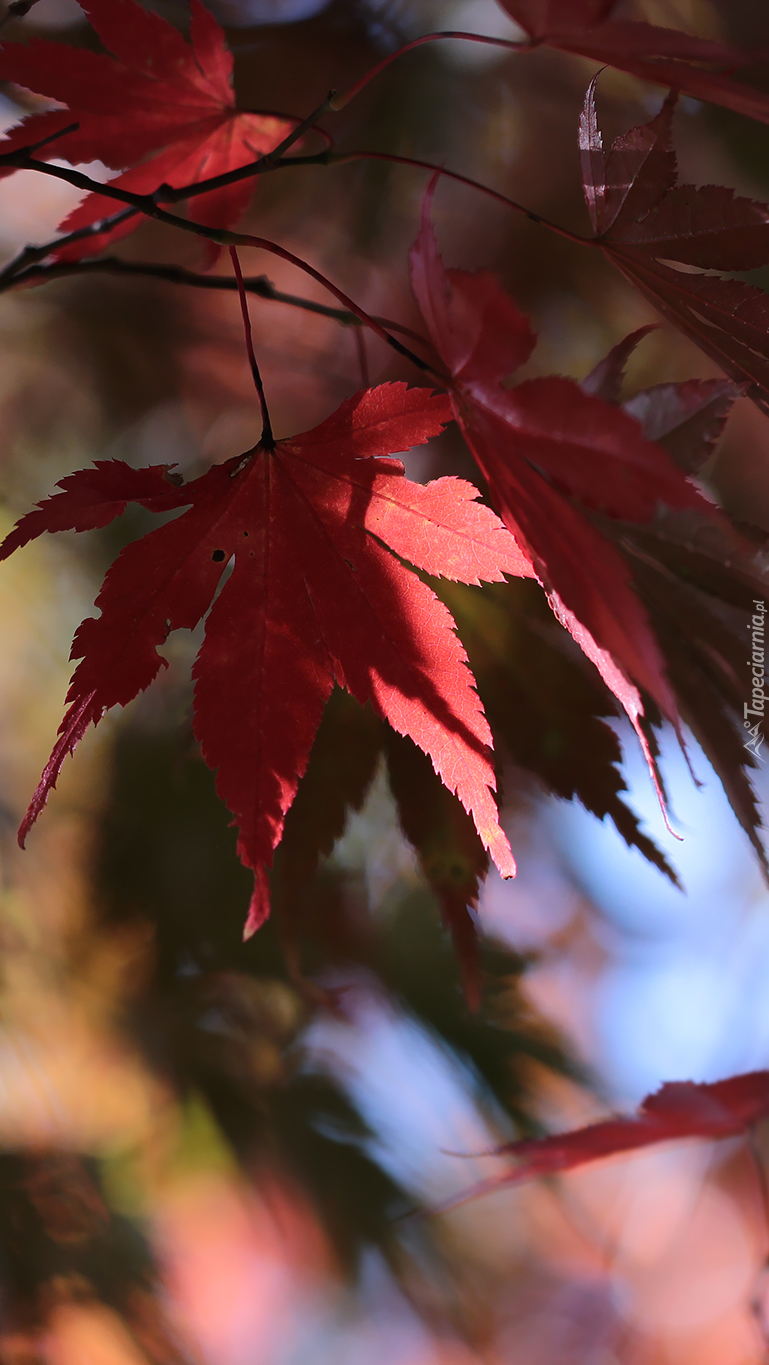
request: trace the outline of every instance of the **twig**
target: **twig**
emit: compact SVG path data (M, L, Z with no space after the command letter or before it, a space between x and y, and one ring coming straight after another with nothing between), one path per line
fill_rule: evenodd
M162 208L162 202L180 202L264 171L282 169L295 164L334 164L363 159L380 160L436 172L488 195L536 223L577 244L591 246L593 241L570 232L488 186L431 162L390 153L362 151L337 154L329 150L312 156L283 158L281 152L311 126L334 99L332 94L273 151L250 165L191 185L174 189L164 184L149 195L134 194L109 181L103 185L71 167L53 166L35 159L26 148L0 158L0 162L38 171L87 191L128 205L122 212L40 247L28 247L0 273L0 289L13 283L65 273L56 265L39 272L29 269L48 255L75 241L98 236L138 213L223 245L258 247L284 259L311 276L338 299L344 311L350 313L421 370L436 375L442 384L447 381L442 373L396 339L378 319L368 314L315 268L277 244L260 237L214 228L187 220ZM166 273L166 277L180 283L193 283L188 273ZM422 345L425 339L402 328L393 328L413 337ZM158 267L147 267L144 273L160 274ZM209 287L225 287L218 282ZM309 301L296 305L307 307Z
M163 204L176 204L265 173L305 166L326 166L364 159L384 161L434 171L487 195L526 217L531 221L573 242L583 245L593 245L594 239L575 234L486 185L435 163L392 153L361 150L343 153L328 150L300 156L284 157L281 150L296 140L328 105L329 96L321 106L290 134L278 148L251 163L186 186L176 188L163 183L149 195L137 195L122 191L114 182L98 183L75 171L80 178L77 182L69 175L61 177L81 188L134 205L134 211L150 216L159 216L154 211ZM0 164L45 171L45 163L30 160L33 151L78 126L73 124L33 146L0 155ZM75 237L60 240L58 245L63 246ZM48 173L54 174L66 168L51 168ZM80 233L88 233L91 229L80 229Z
M436 163L385 152L364 151L345 153L321 153L325 164L337 164L364 159L369 160L378 160L432 171L479 191L496 200L535 223L574 243L584 246L593 246L596 239L583 237L560 226L488 186L471 178L450 170Z
M337 92L332 89L318 107L295 127L278 146L260 160L267 166L281 159L287 151L309 131L313 129L322 115L332 109Z
M41 138L39 142L29 142L26 147L16 147L16 152L21 152L30 157L33 152L40 152L41 147L47 147L49 142L56 142L60 138L66 138L68 133L78 131L79 123L68 123L66 128L56 128L56 132L49 132L48 137ZM0 18L0 30L6 20ZM3 165L4 157L0 157L0 165ZM31 0L31 4L37 4L37 0ZM14 156L15 152L9 155Z
M421 36L388 55L345 91L333 98L331 108L335 111L341 110L374 78L396 59L412 50L431 42L447 39L460 40L502 47L515 52L527 51L539 45L539 40L528 38L524 41L520 42L460 31L441 31Z
M326 148L323 152L287 158L282 154L312 127L314 122L328 106L328 96L326 101L306 119L294 127L291 132L277 148L242 166L185 186L174 187L164 182L148 196L134 196L138 199L154 200L155 204L166 203L175 204L274 170L287 169L296 165L325 164L334 140L321 129L316 130L325 138ZM0 153L0 166L22 169L43 169L43 163L37 162L32 166L28 165L30 155L51 142L77 130L79 124L74 122L33 144ZM94 182L90 192L110 197L109 188L114 182Z
M173 265L127 261L117 257L103 257L99 259L75 262L55 262L48 266L33 265L6 279L0 273L0 293L32 282L43 283L49 280L103 273L116 275L153 278L174 284L195 287L210 291L237 291L237 282L233 277L201 274ZM331 319L345 326L352 326L359 330L365 325L356 314L346 309L337 308L277 289L267 276L244 277L244 286L247 292L268 300L299 308ZM428 342L413 330L386 317L373 315L375 321L388 329L410 337L418 343L427 346ZM55 246L55 242L40 250L48 252Z
M324 164L328 151L296 157L284 157L283 153L308 131L312 129L318 118L328 110L332 91L324 102L310 115L295 127L279 146L269 153L263 154L256 161L187 186L177 187L162 185L154 193L157 202L174 204L238 183L242 180L280 169L286 169L295 165ZM333 140L321 130L317 129L325 138L327 146L333 146Z
M115 227L140 214L146 216L146 208L129 207L39 246L27 246L0 273L0 290L4 287L8 278L24 271L26 276L27 267L72 244L109 233ZM262 165L263 159L219 176L189 186L183 189L161 186L150 197L160 203L171 197L177 201L216 189L262 172L287 168L294 165L326 164L325 153L282 159L274 165ZM78 124L72 124L35 144L0 156L0 165L17 165L18 158L77 128ZM104 192L105 196L114 198L101 183L94 182L92 193ZM43 163L36 162L34 169L45 170Z
M262 380L255 354L247 296L236 246L230 246L229 252L232 263L238 290L246 348L254 384L259 398L262 418L262 429L260 444L268 450L274 450L275 442Z
M65 272L65 267L71 263L61 263L45 268L35 268L37 262L44 260L55 250L75 242L100 235L134 216L138 216L138 210L130 207L105 219L38 246L27 246L0 271L0 292L4 291L21 279Z
M34 265L17 274L4 284L0 276L0 292L34 282L41 283L58 278L79 277L102 273L121 276L154 278L173 284L189 286L216 292L236 292L238 287L235 277L200 274L179 266L128 261L115 257L106 257L93 260L74 262L56 262L47 266ZM346 326L363 326L361 320L349 310L334 307L278 290L266 275L245 278L243 282L246 292L268 300L279 302L330 318ZM377 320L396 330L405 330L386 319Z
M370 375L365 340L365 335L362 328L358 327L354 332L359 368L361 377L362 387L367 388L370 386Z
M0 165L7 164L12 164L13 157L17 154L30 155L79 128L79 123L75 121L49 134L45 137L20 149L16 149L13 153L0 155ZM0 29L5 21L0 20ZM37 3L37 0L31 0L32 3Z
M307 262L278 244L258 236L210 227L167 212L157 201L159 194L140 195L125 190L112 183L100 184L74 168L39 162L32 157L19 155L13 162L20 168L32 169L80 188L132 206L146 216L223 246L244 246L260 248L288 262L316 280L392 348L422 371L434 374L442 385L447 382L446 377L387 332L380 324L331 281ZM200 192L200 185L193 187L195 193Z

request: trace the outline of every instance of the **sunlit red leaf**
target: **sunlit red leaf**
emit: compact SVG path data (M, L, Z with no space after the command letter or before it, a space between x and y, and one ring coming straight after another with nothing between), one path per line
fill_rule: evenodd
M646 440L638 424L626 413L563 377L537 379L510 386L509 371L529 356L535 340L527 322L489 274L446 269L438 252L429 214L434 181L424 201L421 231L411 255L413 288L436 348L454 378L452 401L458 422L488 483L493 500L547 590L553 610L594 664L630 717L653 767L644 728L640 688L649 694L669 719L677 724L677 706L648 617L634 589L630 568L620 553L594 524L589 513L640 523L650 522L659 504L715 517L715 512L660 446Z
M112 182L136 193L148 193L165 183L177 187L238 168L277 146L293 125L285 117L236 110L232 85L232 60L223 31L200 0L190 0L190 42L163 18L131 0L84 0L82 8L110 55L36 39L26 45L4 44L0 50L0 77L64 104L67 109L29 117L0 144L4 151L24 146L77 122L79 127L39 151L39 157L61 157L75 163L99 160L117 171L132 167ZM253 181L247 180L188 201L193 220L223 228L242 216L253 192ZM120 208L114 201L92 193L61 225L66 232L98 222ZM141 219L135 217L111 231L72 245L58 253L64 260L101 251L107 243L131 231Z
M268 449L261 446L212 469L185 487L173 488L158 469L148 480L167 506L187 507L183 514L125 548L110 568L96 603L102 615L83 621L74 638L73 657L80 660L73 676L60 736L21 830L22 838L42 808L66 757L109 707L126 703L148 686L165 662L158 651L173 628L193 628L207 613L205 639L195 664L195 728L206 761L217 773L217 787L240 827L239 854L257 878L247 931L257 928L268 907L266 874L334 682L345 687L427 752L441 779L471 813L480 837L504 876L515 871L509 844L498 823L490 732L449 613L430 588L400 563L399 555L427 572L475 583L527 568L514 541L468 483L448 477L424 486L406 480L400 462L382 457L430 438L451 418L447 399L397 383L362 392L346 402L318 428ZM76 524L85 489L84 525L94 526L94 487L102 487L112 516L126 499L148 502L146 484L124 465L123 471L81 471L13 531L14 544L40 533L46 515L55 528L62 524L64 498L80 499L69 522Z

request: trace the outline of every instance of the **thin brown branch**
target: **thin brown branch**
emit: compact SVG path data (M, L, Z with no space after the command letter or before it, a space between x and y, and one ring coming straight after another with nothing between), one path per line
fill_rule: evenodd
M281 143L262 159L264 165L267 166L280 160L288 150L308 132L314 129L319 119L333 107L333 101L337 92L332 89L318 107L292 130Z
M337 164L364 159L369 160L378 160L432 171L483 193L517 212L531 221L572 242L584 246L594 245L594 239L580 236L546 218L505 195L482 183L432 162L391 153L364 150L347 153L329 153L323 154L326 164Z
M370 385L370 375L365 340L365 334L362 328L359 327L355 329L355 339L358 363L361 379L362 387L367 389Z
M260 443L266 450L274 450L275 442L262 379L255 353L251 323L246 292L237 249L231 245L229 252L234 272L240 304L245 343L253 380L259 400L262 419L262 430Z
M188 186L175 187L164 185L154 192L157 203L173 204L238 183L242 180L254 177L274 170L288 168L293 165L324 164L328 151L296 157L284 157L284 153L307 132L312 130L323 113L328 111L332 91L324 102L303 121L296 126L276 149L259 157L256 161ZM327 134L323 134L328 144L334 144Z
M163 194L140 195L125 190L112 183L101 184L71 167L50 165L28 156L19 157L13 161L19 168L32 169L75 186L88 192L97 193L137 209L146 216L223 246L245 246L259 248L286 261L307 274L326 289L392 348L422 371L436 375L442 385L446 383L446 377L400 342L343 291L313 266L278 244L259 236L210 227L167 212L157 201Z
M37 263L46 259L55 250L92 237L96 237L138 214L138 210L131 208L125 208L114 215L37 246L27 246L0 271L0 292L12 286L21 276L33 278L38 275ZM65 263L58 263L40 271L43 276L51 275L55 270L62 274Z
M328 146L323 152L287 158L282 154L308 131L327 108L330 96L307 119L297 124L277 148L238 168L180 187L161 184L150 195L133 197L147 202L175 204L238 183L243 180L278 169L287 169L294 165L325 164L329 155L328 144L333 145L333 140L319 128ZM43 162L28 163L35 151L77 129L79 125L74 123L33 144L0 154L0 165L20 169L43 169ZM89 177L82 178L90 184L90 192L120 198L119 194L110 193L111 182L91 182ZM139 211L147 213L148 209L142 206Z
M0 293L34 283L43 283L49 280L103 273L121 276L155 278L172 284L196 287L204 290L234 292L238 287L233 277L197 273L182 267L167 264L127 261L117 257L103 257L98 259L74 262L55 262L49 265L32 265L6 279L0 274ZM244 287L247 292L270 301L281 303L329 318L343 325L359 329L365 325L356 314L346 309L337 308L277 289L266 275L244 277ZM375 321L388 329L409 337L419 344L429 348L429 342L417 332L387 317L372 315Z
M17 158L26 158L31 156L36 152L54 142L75 131L79 128L79 122L73 122L48 134L43 138L6 153L0 153L0 167L15 167ZM6 20L0 18L0 29Z
M331 106L335 112L345 107L367 84L395 60L409 52L426 44L441 40L460 40L501 47L514 52L527 51L538 45L538 41L527 37L525 41L519 42L461 31L439 31L422 36L406 44L384 58L345 91L333 98Z

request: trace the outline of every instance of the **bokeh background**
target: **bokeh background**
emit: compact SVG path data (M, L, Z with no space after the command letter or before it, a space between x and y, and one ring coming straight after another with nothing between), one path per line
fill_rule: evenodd
M123 1365L207 1362L211 1365L439 1365L755 1365L766 1358L763 1266L769 1245L756 1153L743 1141L677 1144L439 1210L506 1163L486 1153L502 1141L630 1108L664 1079L711 1080L769 1063L769 894L715 776L693 745L696 788L672 736L661 738L679 844L665 832L640 754L618 719L631 805L683 875L683 894L578 804L553 798L511 755L504 773L506 823L521 870L514 884L489 876L478 908L488 989L482 1012L468 1016L436 903L402 834L384 771L362 781L359 807L301 894L306 975L342 1002L336 1012L312 1001L288 971L273 925L240 944L250 880L235 861L233 836L191 735L189 670L198 640L171 637L168 668L151 691L84 741L23 854L14 832L50 748L66 692L70 640L116 550L148 526L138 511L107 532L44 539L3 564L0 579L0 1357L4 1365ZM2 532L65 473L98 457L178 464L185 478L252 445L259 425L234 296L99 275L0 297ZM332 123L338 145L429 158L483 181L575 231L587 231L576 153L576 120L593 65L575 57L444 43L417 50L392 67ZM408 38L442 27L520 36L493 0L209 0L232 41L240 105L302 115ZM440 242L450 264L494 268L537 327L540 342L526 372L585 375L614 342L656 317L609 265L468 189L442 182L435 203ZM363 162L264 177L247 224L308 259L371 311L415 326L405 267L426 176L413 169ZM250 312L277 435L316 424L362 382L355 330L319 315L255 297ZM769 130L685 98L675 124L683 177L769 198ZM765 417L741 401L706 477L732 514L769 529L769 431ZM0 181L1 256L49 238L78 195L52 179L26 171ZM758 46L769 44L766 0L643 0L645 18ZM630 365L627 389L717 372L692 345L664 326L646 338ZM613 134L653 114L662 92L609 69L599 85L604 128ZM2 36L93 43L75 0L42 0ZM204 267L198 243L151 223L120 245L123 258ZM455 434L407 457L412 478L473 471ZM276 288L327 304L322 291L281 261L244 251L245 273L266 273ZM371 380L416 377L374 338L364 343ZM0 98L5 127L33 106L10 88ZM333 699L361 754L367 725ZM156 9L184 25L185 5L157 0Z

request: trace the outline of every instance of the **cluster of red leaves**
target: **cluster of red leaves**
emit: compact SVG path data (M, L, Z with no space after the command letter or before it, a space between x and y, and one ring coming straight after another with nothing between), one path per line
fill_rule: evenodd
M658 442L648 439L635 415L606 400L617 386L617 356L604 363L604 377L594 375L584 387L565 377L548 377L510 386L509 376L527 360L536 342L527 320L488 272L447 271L439 255L429 215L435 179L425 199L421 230L411 256L413 289L434 345L452 376L452 409L501 515L524 553L530 572L542 582L555 613L594 664L627 713L654 770L654 763L645 728L642 692L652 698L662 714L678 727L678 707L648 615L638 595L630 564L597 520L650 524L660 504L721 526L723 520ZM679 422L681 401L675 389L668 394L673 427ZM682 400L694 406L703 396L696 386Z
M256 448L182 487L164 464L137 471L115 460L72 474L5 539L0 558L45 531L103 527L133 502L157 513L182 513L121 552L96 599L101 616L84 621L75 636L69 710L20 834L23 838L87 727L146 688L165 662L159 650L171 629L207 624L195 671L195 732L240 831L239 854L257 877L247 930L257 928L268 908L267 874L335 683L416 744L432 763L382 728L338 782L344 798L326 807L295 866L313 867L342 826L346 805L359 803L379 753L384 751L403 826L441 903L472 981L472 909L490 854L505 876L514 866L493 798L492 735L443 596L462 617L463 600L444 586L527 578L542 583L553 611L631 718L659 786L650 720L687 721L716 767L759 856L758 815L746 769L754 765L735 725L742 702L744 610L763 589L749 535L739 536L693 480L720 433L732 403L744 391L769 408L769 315L764 294L744 284L690 271L744 270L769 262L769 209L718 187L679 186L671 142L672 96L656 118L602 150L592 81L579 129L585 190L597 242L615 266L733 377L658 386L620 404L623 367L641 333L623 340L582 384L561 376L512 383L536 343L528 321L489 273L444 268L430 222L431 185L411 259L413 289L450 385L449 399L394 383L358 394L311 433ZM5 143L18 148L78 123L39 154L129 168L114 183L144 194L164 183L180 186L247 164L282 141L291 121L235 109L225 37L200 0L191 0L190 40L131 0L90 0L83 7L110 56L38 41L0 48L0 75L67 106L29 118ZM478 682L509 751L563 797L575 794L675 877L619 798L616 742L600 721L607 708L572 682L549 717L539 714L527 667L504 658L471 612ZM730 47L613 16L615 5L595 0L511 0L505 7L533 38L764 117L763 97L702 65L738 66L747 56ZM458 422L503 522L459 479L416 486L388 456L431 438L453 417ZM189 201L196 221L227 227L245 209L253 182L247 179ZM70 231L97 224L113 202L93 193L62 225ZM135 220L54 251L60 256L97 252ZM438 593L400 562L443 580ZM520 723L509 715L511 697L524 710ZM554 732L564 758L552 759Z
M5 152L24 147L70 126L75 118L79 126L39 150L38 157L61 157L73 163L99 161L116 170L131 168L112 180L115 185L138 194L149 194L164 184L177 188L240 168L276 148L293 126L285 117L236 109L232 84L232 58L221 29L201 0L190 0L190 42L166 20L130 0L83 0L82 9L111 56L40 40L25 45L5 44L0 50L0 77L67 107L28 118L1 144ZM190 216L198 223L225 228L239 220L253 196L254 181L244 180L190 200ZM92 193L60 225L67 233L96 224L116 210L115 201ZM61 249L57 256L68 261L94 254L136 227L136 218Z

